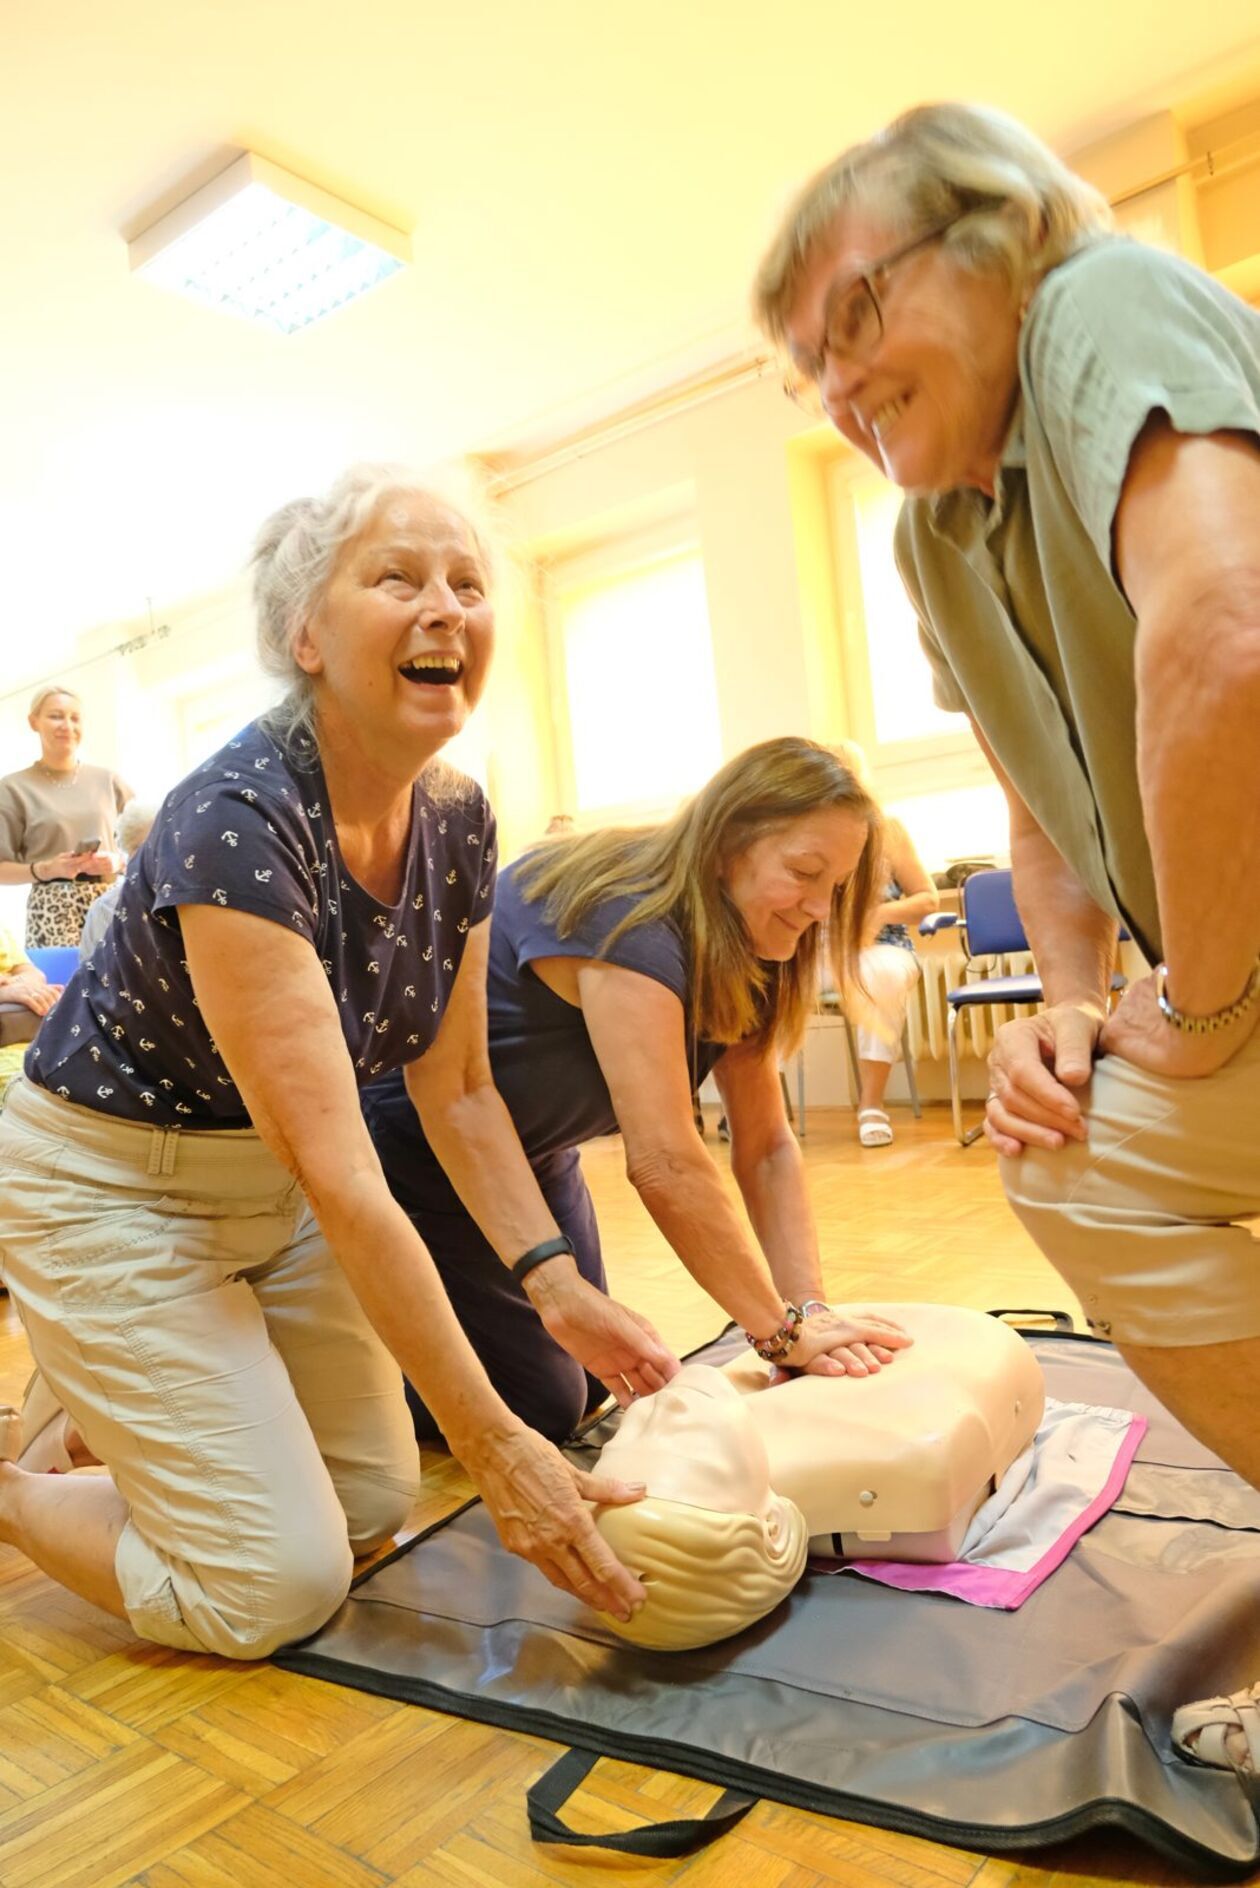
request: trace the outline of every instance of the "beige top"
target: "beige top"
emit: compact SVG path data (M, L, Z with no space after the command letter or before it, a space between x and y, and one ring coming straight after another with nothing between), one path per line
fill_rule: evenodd
M118 775L104 768L81 763L75 776L54 777L38 763L0 779L0 860L28 863L80 848L82 840L95 838L103 849L113 848L114 820L133 795L132 790Z
M941 707L971 714L1032 814L1100 907L1123 918L1152 964L1162 955L1154 874L1139 791L1136 749L1135 619L1112 569L1112 529L1132 446L1151 412L1163 410L1180 433L1260 432L1260 316L1197 268L1135 242L1109 238L1052 270L1034 295L1020 340L1020 405L1004 450L994 500L968 488L906 501L897 530L898 564L916 610Z

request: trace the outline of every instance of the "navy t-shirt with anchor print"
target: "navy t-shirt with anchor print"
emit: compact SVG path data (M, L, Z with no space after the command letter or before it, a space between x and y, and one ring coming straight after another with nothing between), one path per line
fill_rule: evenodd
M403 890L396 904L384 905L353 880L341 858L319 759L302 766L255 722L189 775L165 800L150 837L130 865L112 923L44 1022L24 1064L28 1077L60 1097L105 1114L162 1125L214 1130L249 1127L243 1101L200 1015L183 952L177 906L212 903L272 920L304 938L317 953L334 994L348 1050L360 1085L419 1056L431 1045L446 1009L469 929L491 915L496 851L493 813L476 784L446 769L434 791L417 781Z

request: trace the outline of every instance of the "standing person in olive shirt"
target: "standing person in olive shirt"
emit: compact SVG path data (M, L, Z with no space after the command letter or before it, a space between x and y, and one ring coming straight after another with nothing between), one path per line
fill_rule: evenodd
M1009 797L1015 891L1047 995L1044 1013L1004 1026L993 1050L986 1127L1013 1207L1076 1292L1094 1329L1115 1341L1141 1377L1203 1443L1260 1486L1260 1265L1245 1219L1260 1208L1260 316L1196 267L1113 234L1104 201L1019 124L979 108L944 104L917 109L839 158L804 188L762 264L755 294L760 317L839 432L906 492L896 549L943 707L968 713ZM1172 1727L1182 1749L1202 1761L1260 1770L1260 1685L1180 1710ZM1109 975L1121 920L1154 968L1107 1013Z

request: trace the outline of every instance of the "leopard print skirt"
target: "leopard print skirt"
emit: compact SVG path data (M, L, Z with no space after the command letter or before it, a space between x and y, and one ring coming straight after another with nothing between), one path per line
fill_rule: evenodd
M26 948L77 947L88 910L107 888L109 881L103 879L90 882L62 880L33 884L27 900L25 940Z

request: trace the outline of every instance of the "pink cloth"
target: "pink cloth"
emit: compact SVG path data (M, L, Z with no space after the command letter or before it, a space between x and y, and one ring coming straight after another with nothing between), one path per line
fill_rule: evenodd
M1146 1419L1126 1411L1048 1401L1044 1420L1028 1449L1011 1467L995 1492L976 1512L963 1543L959 1559L946 1565L878 1560L851 1560L835 1567L906 1591L942 1593L978 1606L1015 1611L1062 1562L1078 1539L1116 1502L1147 1425Z

